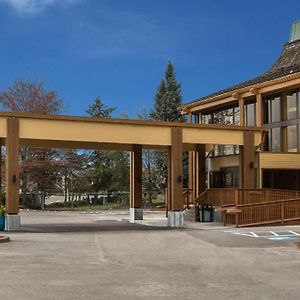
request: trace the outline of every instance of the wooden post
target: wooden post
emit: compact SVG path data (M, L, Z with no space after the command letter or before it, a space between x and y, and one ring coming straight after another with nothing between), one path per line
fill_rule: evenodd
M183 211L183 180L182 176L183 170L182 163L183 155L182 132L181 128L175 127L171 129L171 181L170 179L171 186L171 207L172 211Z
M262 96L259 92L256 96L256 126L261 127L263 123L262 117L263 119L262 112L262 104L263 106L262 100Z
M7 118L7 126L6 149L6 207L8 215L14 215L19 213L19 120L15 118Z
M171 193L172 187L172 180L171 163L171 147L168 147L168 166L167 170L168 174L168 180L167 185L168 183L168 187L167 192L168 190L167 199L167 209L166 216L168 216L168 211L172 211L172 203L171 199L172 197Z
M239 103L240 119L240 126L244 126L245 123L244 118L244 100L243 98L239 98Z
M130 208L142 208L142 154L142 146L140 145L132 145L132 150L130 154Z
M0 139L0 207L2 207L2 139Z
M197 197L206 190L206 162L205 144L198 144L196 145L195 162L196 166L195 167L195 176L196 182L195 186L196 190L196 197Z
M246 189L251 189L255 188L255 168L254 164L255 156L254 135L252 131L247 131L245 132L244 133L244 144L240 149L240 187Z
M281 224L284 224L284 203L282 200L281 205Z

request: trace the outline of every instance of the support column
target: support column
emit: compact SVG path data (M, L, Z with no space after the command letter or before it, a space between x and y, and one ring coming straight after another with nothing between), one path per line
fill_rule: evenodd
M263 105L262 100L262 96L259 92L257 95L256 93L256 126L258 127L262 127L263 123L262 107Z
M2 200L2 142L3 142L1 138L0 141L0 208L3 205Z
M189 151L188 154L188 187L191 191L192 202L196 197L196 190L195 171L195 151ZM189 123L193 123L193 116L190 112L189 115ZM199 116L195 115L195 119L196 118ZM197 122L197 118L195 121Z
M171 177L169 178L170 194L171 199L170 200L171 208L168 213L168 227L174 227L179 228L183 227L183 186L182 179L183 169L182 164L183 156L182 133L182 129L175 127L171 129L171 138L170 161L170 169Z
M196 176L196 196L198 197L201 193L205 191L206 187L206 158L206 149L205 144L197 144L196 147L196 162L195 166L196 170L195 174Z
M5 143L6 143L6 167L5 171L6 177L6 208L7 212L6 221L6 231L20 230L20 216L18 215L19 211L19 153L20 149L19 144L19 120L15 118L7 118L7 135Z
M240 147L240 188L251 189L255 188L255 153L254 136L253 132L249 131L245 131L247 132L244 132L244 145Z
M239 98L239 105L240 121L240 126L244 126L245 125L244 116L244 100L243 98Z
M133 223L137 220L143 220L142 196L142 145L133 145L132 150L130 154L130 222Z

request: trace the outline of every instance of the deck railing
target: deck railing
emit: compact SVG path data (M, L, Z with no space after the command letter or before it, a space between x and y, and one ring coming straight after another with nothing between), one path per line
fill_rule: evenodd
M289 222L300 220L300 191L283 190L275 189L230 189L209 189L202 193L195 201L195 205L202 205L209 204L220 208L222 212L222 219L225 226L231 224L238 227L280 223L282 224Z

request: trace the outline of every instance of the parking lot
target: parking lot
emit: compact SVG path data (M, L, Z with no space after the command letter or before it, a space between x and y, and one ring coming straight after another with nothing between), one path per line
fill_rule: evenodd
M186 228L181 230L167 229L163 213L146 212L144 221L130 225L128 211L113 211L88 213L70 212L43 212L23 211L21 214L23 227L21 232L9 234L12 242L0 244L1 270L1 286L5 287L0 299L223 299L299 299L300 251L297 246L300 232L300 226L237 229L218 226L186 223Z

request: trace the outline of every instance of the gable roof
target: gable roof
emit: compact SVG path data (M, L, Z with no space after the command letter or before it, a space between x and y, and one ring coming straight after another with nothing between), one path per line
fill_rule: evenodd
M294 74L300 72L300 39L295 41L291 42L284 45L284 48L279 58L273 66L264 73L256 77L241 83L208 95L195 100L184 104L182 107L187 107L191 104L217 96L219 96L226 93L250 86L264 82L276 79L290 74Z

